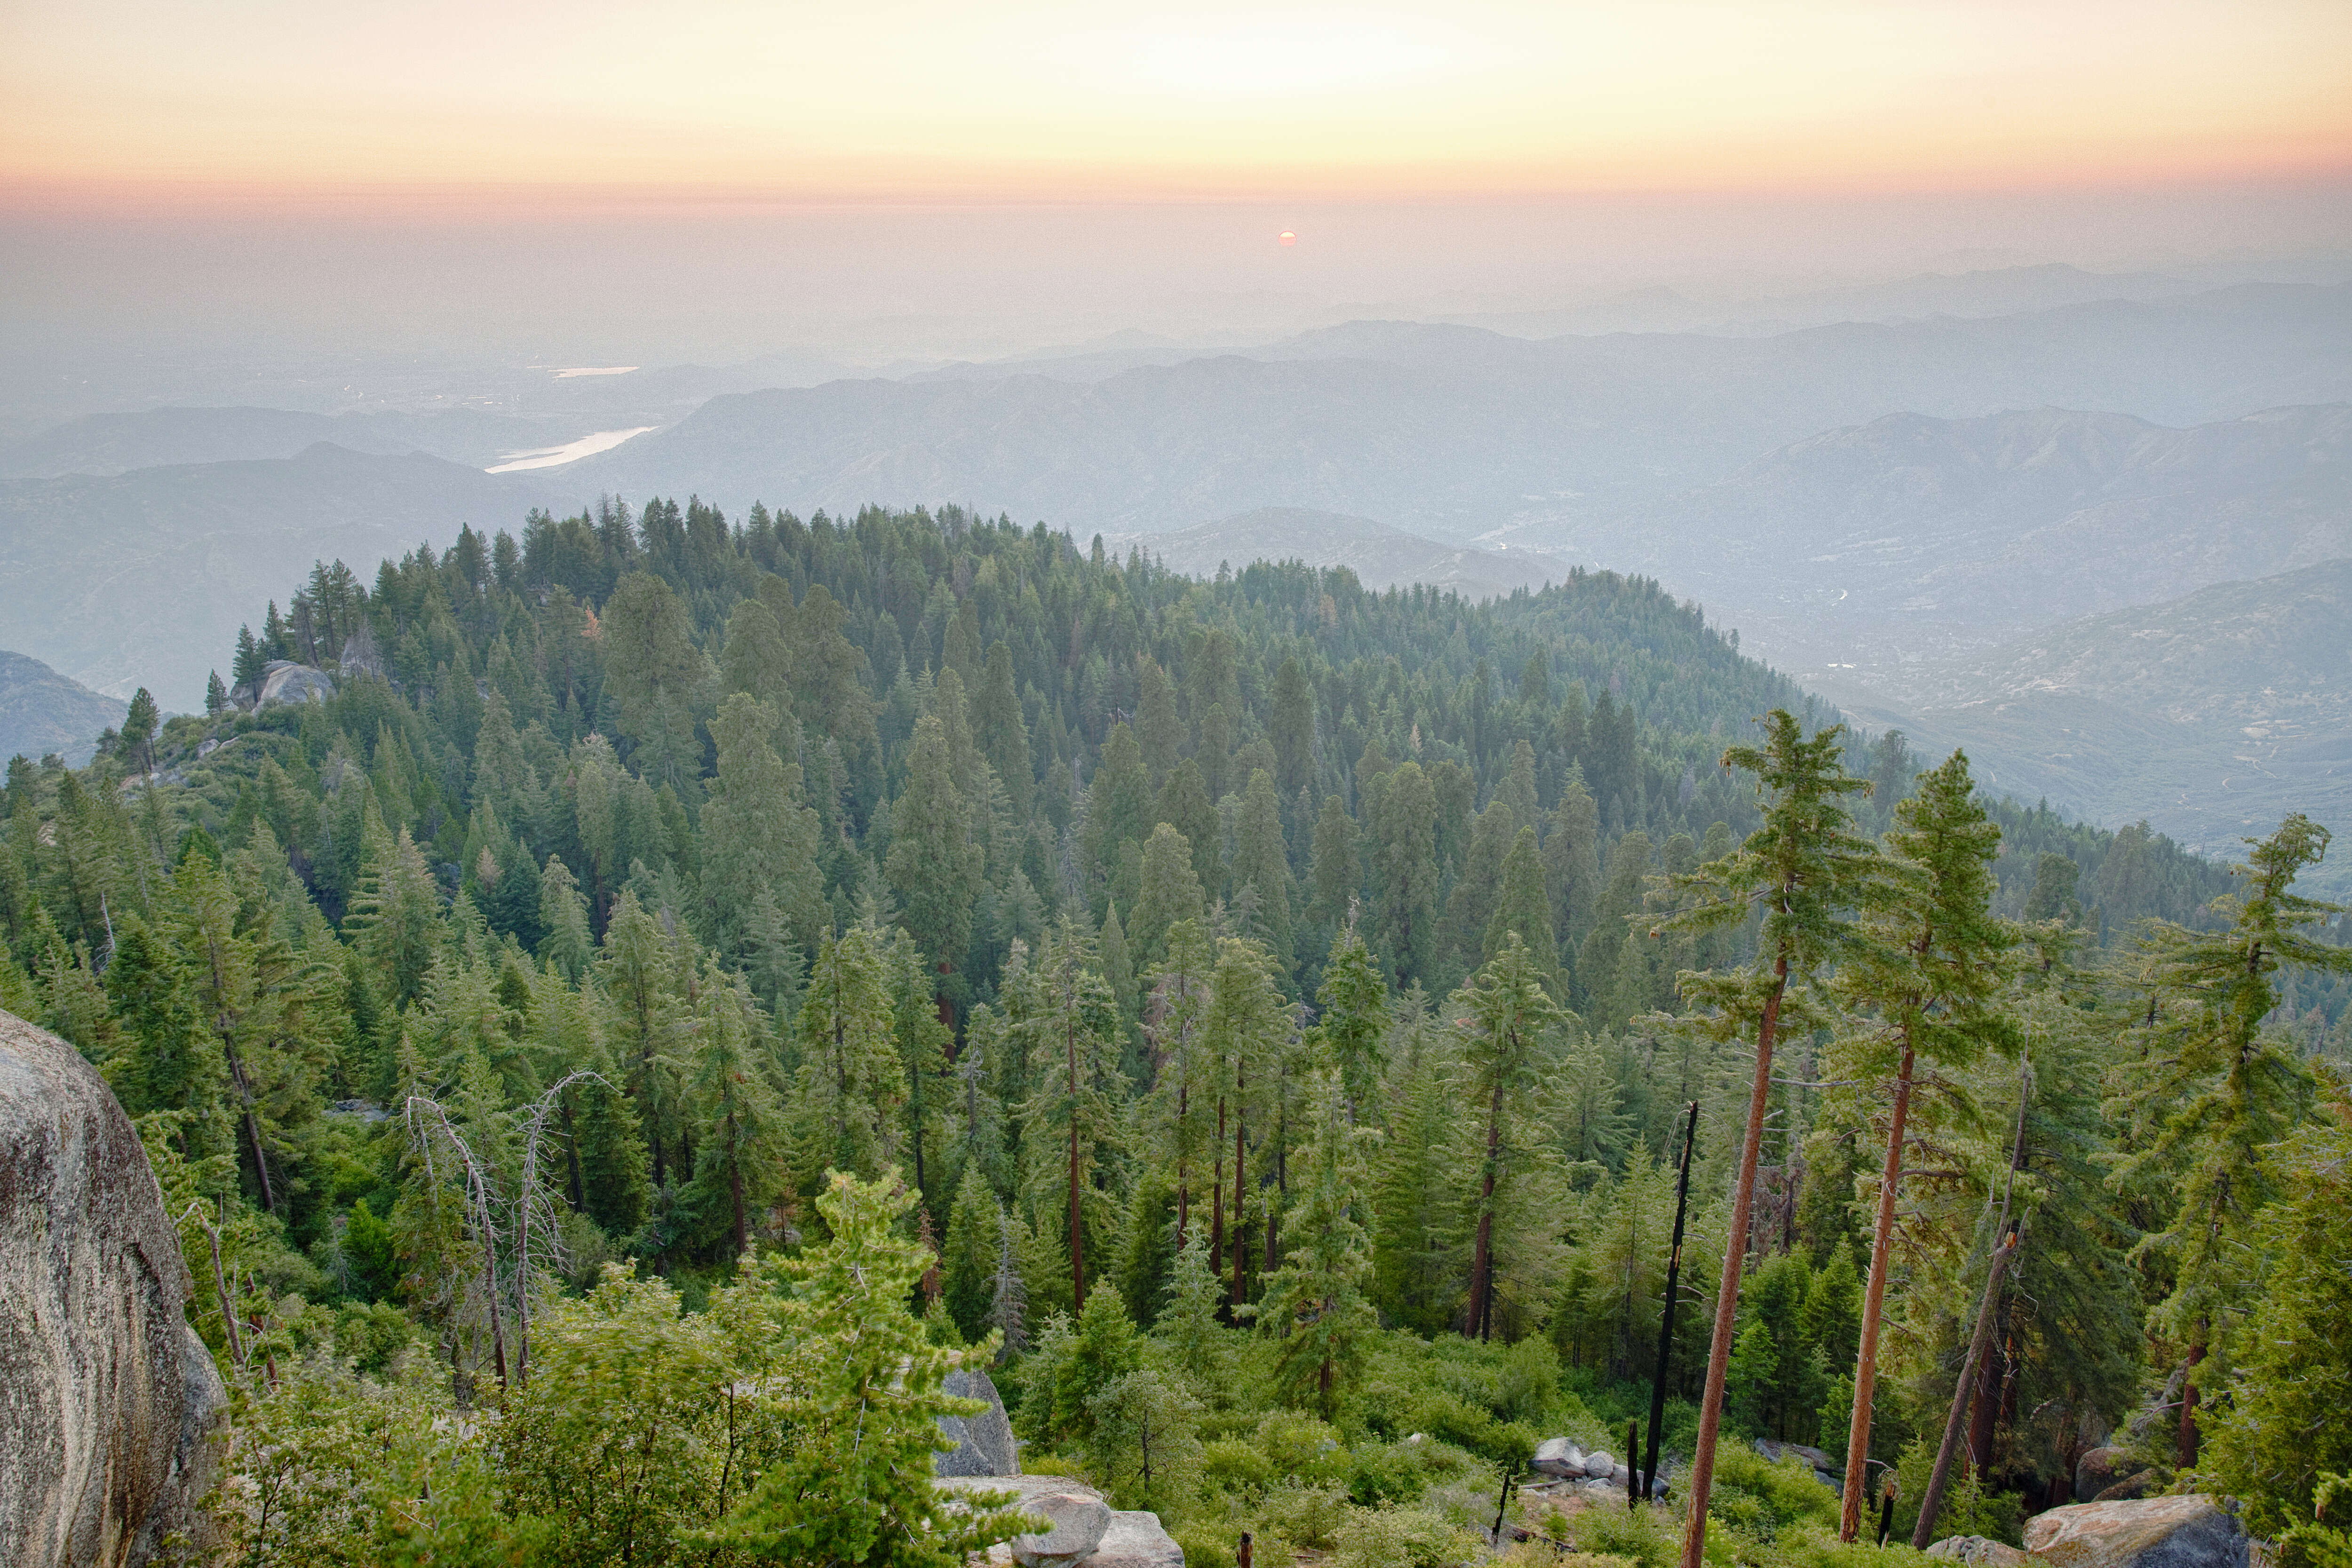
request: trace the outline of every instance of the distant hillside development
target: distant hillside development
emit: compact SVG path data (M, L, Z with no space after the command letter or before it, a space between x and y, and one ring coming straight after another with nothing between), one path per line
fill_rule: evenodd
M2143 817L2189 848L2225 858L2241 851L2240 837L2267 833L2287 812L2300 810L2352 841L2352 559L2338 559L2262 580L2221 584L2174 601L2067 621L1969 658L1919 668L1887 703L1850 702L1848 710L1868 723L1902 726L1924 751L1964 745L1990 786L2029 801L2037 798L2109 826ZM2334 857L2309 875L2315 885L2352 891L2352 857Z
M1528 550L1481 550L1444 543L1359 517L1294 508L1262 508L1171 533L1118 536L1113 542L1121 548L1139 546L1172 571L1212 579L1224 566L1239 571L1254 562L1297 560L1316 568L1348 566L1367 587L1383 589L1398 584L1423 584L1480 600L1567 581L1572 568L1567 562Z
M20 754L36 760L54 752L77 767L89 762L97 738L103 731L119 725L128 707L125 701L98 693L63 676L36 658L0 649L0 762Z

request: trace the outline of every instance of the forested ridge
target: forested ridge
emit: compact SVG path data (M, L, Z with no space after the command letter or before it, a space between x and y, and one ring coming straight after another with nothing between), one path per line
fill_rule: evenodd
M1893 1473L1899 1542L1937 1492L1937 1533L2015 1534L2022 1511L2069 1500L2087 1449L2143 1481L2224 1490L2290 1552L2328 1551L2314 1497L2352 1461L2345 1424L2351 959L2340 912L2293 891L2328 836L2292 816L2232 874L2137 827L2111 834L1977 793L1965 764L1846 731L1654 583L1600 572L1486 604L1267 562L1205 582L959 510L801 519L651 501L417 551L362 579L326 563L239 640L202 717L138 703L89 769L12 761L0 874L0 1003L72 1041L139 1120L199 1284L196 1325L228 1373L245 1436L217 1510L239 1561L954 1562L992 1526L937 1515L923 1479L940 1376L967 1349L993 1362L1034 1469L1061 1465L1168 1519L1197 1563L1253 1530L1263 1563L1305 1549L1360 1563L1461 1562L1496 1513L1496 1477L1556 1432L1600 1447L1649 1424L1687 1107L1698 1107L1662 1437L1740 1562L1824 1561ZM1682 1548L1673 1506L1533 1519L1580 1550L1662 1566ZM1874 1468L1844 1498L1734 1443L1756 1436L1848 1452ZM280 660L329 673L321 700L255 705ZM1725 1437L1701 1430L1712 1350Z

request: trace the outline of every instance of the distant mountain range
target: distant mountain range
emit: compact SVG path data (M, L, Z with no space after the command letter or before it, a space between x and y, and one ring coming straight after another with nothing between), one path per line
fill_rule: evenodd
M1604 522L1519 534L1571 558L1647 573L1704 605L1791 674L1835 695L1859 685L1882 693L1906 691L1909 668L2073 616L2176 597L2215 583L2258 577L2352 552L2352 405L2281 408L2179 430L2120 415L2048 409L1951 421L1906 413L1804 439L1749 464L1729 478Z
M2142 817L2191 848L2226 858L2295 809L2352 835L2352 559L2337 559L2255 581L2221 584L2171 601L2070 620L1974 656L1917 668L1894 701L1847 703L1848 712L1865 724L1900 727L1927 751L1966 746L1979 778L1999 790L2112 825ZM2336 855L2312 877L2314 886L2352 894L2352 855Z
M58 673L45 663L21 654L0 650L0 763L19 754L36 760L54 752L76 767L86 763L94 753L96 739L106 729L119 727L127 710L127 702L92 690Z
M1238 571L1255 562L1297 560L1315 567L1348 566L1370 589L1419 583L1480 600L1566 580L1571 569L1568 562L1524 549L1485 550L1445 544L1358 517L1297 508L1263 508L1171 533L1106 536L1106 545L1116 549L1140 548L1174 572L1212 578L1227 566Z
M372 582L378 560L454 540L461 524L514 529L535 496L525 475L497 477L427 456L362 455L321 442L289 458L142 468L121 475L0 481L0 622L12 640L85 684L121 697L145 684L166 708L191 711L201 703L208 670L227 671L238 625L256 623L268 599L284 604L317 559L341 559Z
M1527 340L1463 326L1359 321L1244 353L1127 370L1097 381L1065 381L1041 371L985 381L859 381L718 396L673 426L555 472L573 498L695 492L733 511L756 500L802 511L952 500L1077 531L1167 531L1265 505L1331 510L1469 543L1502 526L1538 530L1627 517L1637 506L1723 479L1780 446L1898 410L1952 419L2046 405L2112 410L2166 424L2197 424L2284 404L2352 398L2352 289L2263 285L2147 303L2110 301L1990 320L1838 325L1758 339L1663 334Z

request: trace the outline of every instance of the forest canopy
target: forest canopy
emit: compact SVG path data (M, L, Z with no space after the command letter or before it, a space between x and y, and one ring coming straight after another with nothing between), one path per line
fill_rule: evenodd
M138 1120L200 1286L193 1313L260 1443L215 1503L244 1561L385 1561L428 1535L493 1559L948 1563L1013 1527L1003 1516L936 1514L928 1443L954 1364L992 1364L1030 1454L1168 1518L1194 1561L1218 1562L1238 1531L1363 1562L1457 1562L1496 1513L1495 1476L1560 1432L1594 1449L1654 1426L1670 1456L1717 1455L1700 1518L1766 1557L1824 1550L1899 1476L1895 1532L2015 1534L2021 1512L2073 1500L2088 1455L2139 1487L2221 1489L2267 1534L2304 1529L2352 1455L2343 1430L2352 961L2341 912L2294 892L2328 834L2293 816L2226 869L2137 826L2109 833L1979 792L1965 762L1849 731L1654 583L1598 572L1486 603L1263 561L1205 581L958 509L813 519L655 501L460 538L357 574L325 563L239 638L204 715L131 714L88 769L14 759L0 849L0 1003L71 1040ZM1544 1521L1588 1551L1661 1564L1675 1552L1671 1510ZM1752 1437L1820 1447L1855 1473L1839 1495L1739 1447ZM319 700L257 705L279 660L324 672ZM1693 1150L1672 1332L1663 1333L1685 1140ZM895 1442L842 1447L841 1411L870 1409ZM1702 1417L1712 1350L1726 1447Z

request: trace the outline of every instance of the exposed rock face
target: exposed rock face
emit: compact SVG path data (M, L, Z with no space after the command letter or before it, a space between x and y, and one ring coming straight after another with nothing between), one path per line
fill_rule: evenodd
M983 1401L989 1408L971 1417L940 1416L938 1421L944 1436L957 1445L953 1449L934 1454L934 1474L940 1477L1019 1477L1021 1473L1016 1442L1000 1398L985 1371L976 1369L960 1369L947 1374L942 1391L955 1397Z
M2053 1568L2248 1568L2249 1542L2237 1520L2208 1496L2192 1494L2142 1500L2077 1504L2049 1510L2025 1521L2023 1538L2028 1552Z
M11 1015L0 1011L0 1561L17 1568L128 1568L150 1561L171 1532L194 1530L215 1457L211 1436L226 1415L226 1394L209 1355L184 1319L191 1282L154 1176L132 1127L107 1086L71 1047Z
M2031 1563L2028 1554L2005 1543L1983 1536L1971 1535L1948 1537L1935 1542L1927 1549L1926 1555L1954 1562L1979 1565L1982 1568L2022 1568Z
M1612 1476L1617 1466L1614 1458L1604 1451L1597 1451L1586 1456L1584 1463L1584 1473L1590 1478L1605 1480Z
M255 702L257 708L324 700L334 693L332 679L313 667L276 659L266 665Z

